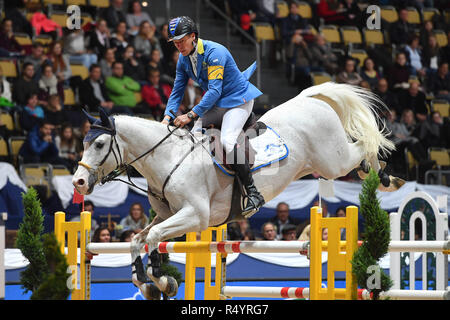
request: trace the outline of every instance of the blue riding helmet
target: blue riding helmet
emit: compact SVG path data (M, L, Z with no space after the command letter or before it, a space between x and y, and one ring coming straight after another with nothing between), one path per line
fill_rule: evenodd
M186 16L182 16L180 17L174 18L169 22L168 31L169 40L168 41L178 40L191 33L195 33L197 37L198 35L198 31L197 27L195 23L190 17Z

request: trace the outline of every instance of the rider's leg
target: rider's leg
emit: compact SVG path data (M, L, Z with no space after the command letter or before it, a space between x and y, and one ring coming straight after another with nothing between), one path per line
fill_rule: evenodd
M240 106L229 109L223 116L221 135L221 141L227 154L227 161L236 173L246 190L248 199L246 208L244 208L243 213L244 216L248 217L257 212L261 206L265 203L263 197L258 191L254 184L249 163L245 156L245 146L238 144L238 138L246 121L251 113L253 106L253 100L252 100Z

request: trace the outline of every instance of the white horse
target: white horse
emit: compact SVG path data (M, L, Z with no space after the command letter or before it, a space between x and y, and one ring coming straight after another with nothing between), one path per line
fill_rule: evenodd
M189 232L200 232L211 226L219 225L225 222L229 213L232 194L233 178L224 174L216 167L205 149L201 145L190 152L194 142L174 134L167 137L170 127L157 122L129 116L116 116L107 118L103 114L101 126L106 128L103 133L97 132L95 139L85 143L83 158L73 177L73 183L80 194L89 194L97 183L121 163L130 163L148 150L153 151L135 161L132 166L148 181L150 205L158 213L151 224L133 238L131 245L133 283L140 288L148 298L154 288L144 285L146 279L140 256L140 250L146 243L151 253L147 274L161 291L169 295L175 295L178 288L171 277L162 276L159 271L156 249L158 242L183 235ZM278 163L261 169L253 174L256 186L267 202L282 192L291 182L315 171L326 179L335 179L347 174L364 163L380 174L386 191L397 190L404 182L399 179L384 175L378 159L378 153L388 154L395 147L385 136L384 130L378 130L378 117L374 111L375 102L379 102L373 94L359 87L328 82L305 90L299 95L264 114L259 120L277 131L289 148L289 156ZM183 155L187 155L167 183L166 179ZM166 201L161 200L163 185ZM178 129L177 133L187 133L187 129Z

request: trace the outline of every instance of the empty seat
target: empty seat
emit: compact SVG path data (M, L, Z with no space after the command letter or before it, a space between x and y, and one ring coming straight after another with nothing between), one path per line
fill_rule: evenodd
M349 26L344 26L346 27L341 27L340 30L342 35L342 39L345 45L353 44L357 44L361 45L362 43L362 36L358 28L357 27Z
M1 137L0 138L0 157L4 158L4 159L8 158L9 154L7 142Z
M14 120L12 116L8 113L6 112L1 112L0 115L0 122L4 124L8 130L13 131L14 129Z
M93 6L100 8L105 8L109 6L110 5L109 0L90 0L90 5Z
M366 51L361 49L354 49L349 51L349 55L359 61L359 67L362 67L366 58L368 58L368 55Z
M337 27L338 26L332 25L324 25L319 28L320 33L324 36L326 40L332 44L341 43L341 36Z
M436 161L436 165L439 167L444 167L450 166L450 149L442 148L437 148L433 147L428 150L429 159L432 160Z
M303 1L299 1L298 4L298 11L299 15L305 19L311 19L312 17L312 10L310 5L309 4L309 3Z
M72 88L69 87L64 89L64 105L70 105L68 106L74 105L76 104L74 92L73 92Z
M13 60L5 59L0 59L0 65L3 71L3 76L8 77L17 77L18 73L17 72L17 68L15 63Z
M71 172L63 165L52 165L52 176L69 175L71 175Z
M318 85L327 82L332 81L332 78L328 73L324 72L311 72L311 75L310 73L313 83L313 85Z
M416 8L412 7L407 7L408 12L408 16L407 21L412 24L421 24L421 18L419 13Z
M20 33L16 32L15 34L14 32L14 37L17 42L22 46L27 46L32 45L32 40L28 34L24 33Z
M449 113L450 105L446 100L440 100L436 99L431 101L431 103L433 111L438 111L442 117L449 117Z
M436 37L436 39L440 47L444 47L447 46L448 42L448 38L446 33L442 30L434 30L433 32Z
M275 35L273 27L268 23L252 23L255 33L256 40L259 42L263 40L275 40Z
M435 14L440 15L440 13L438 9L434 8L423 8L422 10L422 14L424 22L427 21L429 21L433 19L433 17Z
M70 65L72 73L72 76L79 76L83 79L86 79L89 75L89 70L83 64L71 63Z
M375 30L371 30L364 28L363 31L365 41L366 45L370 46L371 45L382 45L386 42L384 42L384 37L383 33L379 30L373 29Z
M66 28L67 26L67 22L68 16L66 12L57 11L53 11L53 12L49 18L53 21L55 22L63 28Z
M393 23L397 21L398 21L398 14L396 8L392 6L382 6L380 11L381 17L381 18L385 20L389 23Z
M278 13L281 19L282 18L287 17L289 14L289 9L288 4L284 1L277 1L276 3L276 7L278 11Z
M11 157L14 165L18 164L19 153L20 149L24 142L25 142L26 138L25 136L13 136L8 139L8 145Z

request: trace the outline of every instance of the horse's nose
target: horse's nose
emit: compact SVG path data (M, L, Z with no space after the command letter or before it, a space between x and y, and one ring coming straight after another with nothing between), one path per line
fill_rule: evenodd
M81 178L77 180L76 181L76 186L81 187L83 187L85 184L85 180Z

